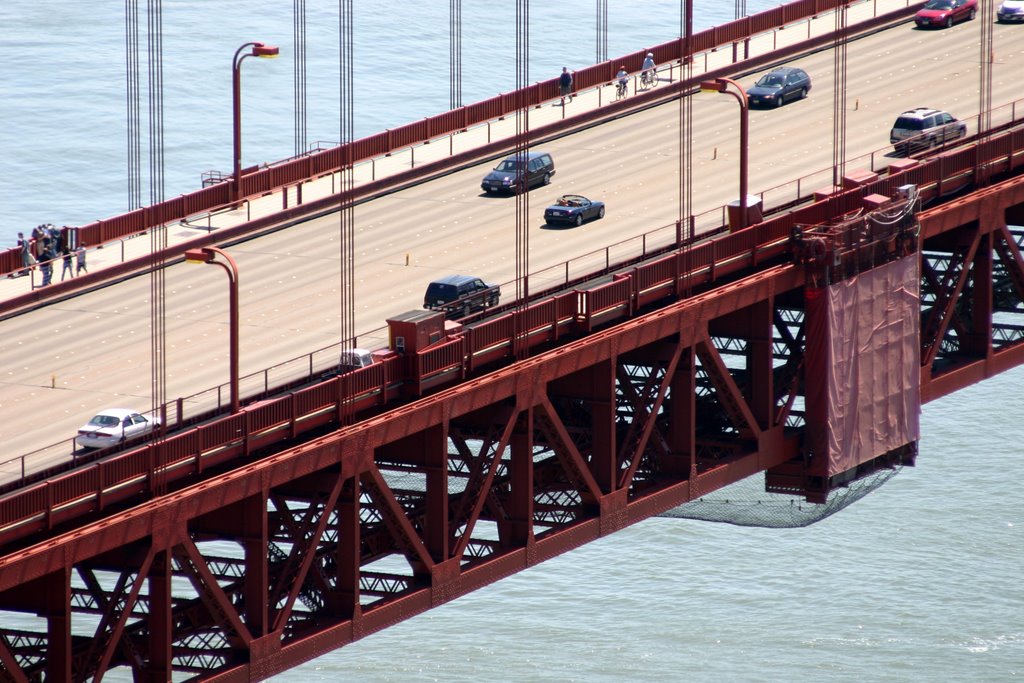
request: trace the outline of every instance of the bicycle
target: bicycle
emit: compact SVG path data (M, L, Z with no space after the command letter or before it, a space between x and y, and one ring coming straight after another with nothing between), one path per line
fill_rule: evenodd
M657 85L658 81L656 70L654 68L643 71L641 75L641 83L642 87L647 88L653 87Z
M616 99L620 99L625 97L628 93L628 86L627 82L619 81L616 84Z

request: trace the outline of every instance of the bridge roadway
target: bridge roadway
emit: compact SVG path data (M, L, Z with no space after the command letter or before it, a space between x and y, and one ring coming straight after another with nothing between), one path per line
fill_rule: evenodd
M147 408L150 402L149 278L140 277L0 321L0 364L7 370L0 384L0 460L6 460L72 436L76 428L100 408L119 405ZM590 250L673 223L678 215L679 107L672 102L539 146L554 154L558 171L552 185L530 192L530 271L534 272ZM507 283L514 275L514 199L483 196L478 184L490 163L461 170L356 207L356 330L379 330L386 317L420 307L425 283L435 277L460 271ZM887 132L898 112L921 105L942 107L967 120L973 133L978 110L978 20L945 31L923 32L905 23L853 42L848 49L847 169L886 166L892 157ZM337 343L339 332L337 216L331 215L229 248L241 271L241 375L245 375L311 350ZM179 263L166 269L167 397L186 396L227 381L226 284L220 272ZM793 60L815 78L810 98L776 110L750 112L750 191L760 192L832 165L832 51L826 50ZM693 109L693 214L724 205L737 196L738 116L735 99L704 94L695 97ZM1016 70L1024 55L1018 27L996 25L992 102L997 106L1020 95ZM539 216L558 195L571 192L604 200L609 205L606 219L575 229L546 229ZM362 336L360 345L382 345L383 339ZM831 173L823 173L815 187L830 183ZM742 75L741 82L748 87L757 75ZM514 288L505 286L506 302Z

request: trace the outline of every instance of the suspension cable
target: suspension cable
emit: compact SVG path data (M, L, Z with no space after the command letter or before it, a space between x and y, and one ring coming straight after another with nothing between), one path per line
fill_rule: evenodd
M150 233L151 375L151 407L155 414L158 410L161 419L157 433L161 438L166 430L166 387L167 381L166 358L165 271L165 257L167 246L167 235L162 216L157 216ZM164 134L162 0L149 0L148 10L149 138L150 205L155 206L161 205L165 197L164 176ZM157 483L157 492L162 491L161 486Z
M450 109L454 110L462 107L462 17L461 0L450 0L449 28L450 70Z
M139 55L140 51L139 38L140 33L138 0L125 0L125 42L126 98L127 160L128 210L134 210L142 206L141 175L141 124L140 117L141 103Z
M355 228L355 206L353 200L354 174L352 155L354 135L354 97L353 4L352 0L339 0L339 138L342 157L340 161L339 224L340 274L340 345L343 360L354 347L355 323L355 252L354 248ZM350 424L354 418L354 408L349 401L341 401L339 419L342 424ZM348 373L341 373L340 390L347 396Z
M980 53L979 58L980 69L979 78L979 118L978 122L979 146L984 147L990 138L991 123L993 63L994 59L994 23L991 19L993 13L991 0L981 0L978 8L979 16L986 18L978 22L982 36L979 42ZM976 157L978 166L975 170L976 185L987 185L989 173L981 167L981 160L989 156L978 153Z
M683 273L688 274L690 267L690 258L694 234L694 228L692 192L692 97L684 92L679 98L678 154L679 166L679 209L677 219L677 248L683 252ZM685 83L689 82L693 74L692 40L693 25L692 20L693 0L680 0L680 29L681 81ZM690 278L684 276L684 285L683 296L689 296Z
M833 176L832 183L835 188L841 187L845 174L847 118L847 54L848 36L847 5L843 2L835 9L835 37L833 54L834 58L833 121Z
M298 156L308 151L307 105L306 18L306 0L294 0L293 11L293 38L294 44L293 67L294 99L294 154Z
M517 174L515 210L516 240L516 284L515 291L517 308L524 312L528 304L529 292L528 276L529 272L529 185L528 154L530 146L529 105L526 94L529 83L529 12L530 0L516 0L515 34L516 52L515 62L516 78L516 115L515 154L518 167ZM525 334L525 330L516 330L516 340L515 349L517 358L525 358L528 351L526 343L520 343L520 335ZM524 315L514 317L516 321L525 319Z

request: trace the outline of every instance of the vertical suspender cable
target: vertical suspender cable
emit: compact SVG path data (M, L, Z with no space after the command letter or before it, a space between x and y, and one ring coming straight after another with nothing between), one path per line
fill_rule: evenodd
M515 154L520 167L517 179L515 207L516 242L516 307L524 312L528 304L529 292L528 278L529 270L529 214L528 155L530 144L529 107L529 0L516 0L515 34L516 54L515 58L516 80L516 115ZM516 330L515 352L518 359L525 358L528 345L520 343L521 335L525 335L525 330ZM515 316L516 321L524 320L525 316Z
M988 180L988 174L981 166L981 160L988 154L983 154L990 136L992 100L992 69L994 57L993 16L991 0L981 0L978 8L979 16L983 18L978 23L981 31L979 63L980 63L979 84L979 109L978 130L979 136L976 159L975 180L977 185L986 185Z
M162 28L162 0L149 0L148 25L149 109L149 135L150 205L154 205L164 200L164 189L163 110ZM166 235L160 230L153 232L162 234L160 239L166 240Z
M599 64L608 60L608 4L607 0L597 0L596 5L596 44L595 63Z
M834 71L833 112L833 174L832 183L835 189L842 186L842 180L845 175L845 156L846 146L847 110L846 103L848 26L847 21L847 4L841 3L835 11Z
M354 318L355 304L354 249L355 221L353 195L354 180L353 175L354 106L353 93L354 86L353 69L354 64L353 35L353 0L339 0L339 101L340 178L339 211L340 283L340 332L341 351L343 355L354 348L355 323ZM343 424L350 424L353 418L353 407L346 400L339 408L339 421ZM347 395L348 374L342 373L338 387L342 397Z
M692 97L683 90L679 98L679 127L678 134L679 154L679 211L677 219L677 248L682 250L681 269L686 276L690 269L690 256L694 234L692 191ZM680 35L681 79L682 83L688 83L692 77L693 66L692 49L692 11L693 0L680 0ZM689 279L685 277L683 295L689 296Z
M126 105L128 209L134 210L142 206L141 179L141 143L140 98L139 31L138 0L125 0L125 47L126 69Z
M161 436L166 428L166 331L165 308L165 256L167 245L167 237L163 215L151 217L150 246L151 267L150 276L151 326L152 410L161 412ZM149 0L148 23L149 111L150 207L160 205L164 199L164 141L162 39L162 0Z
M293 71L294 93L294 152L296 156L303 154L308 150L307 107L306 31L306 0L294 0L293 13L293 24L294 56Z
M450 0L449 33L450 61L450 109L454 110L462 107L462 56L461 37L462 23L461 0Z

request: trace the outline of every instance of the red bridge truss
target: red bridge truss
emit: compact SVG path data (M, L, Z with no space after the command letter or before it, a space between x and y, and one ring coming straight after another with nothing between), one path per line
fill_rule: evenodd
M622 265L595 281L463 329L430 346L251 406L237 414L34 484L0 498L0 608L25 619L0 626L0 680L89 680L117 667L130 668L136 680L167 680L185 674L226 681L265 678L565 551L762 471L768 491L796 492L813 500L875 468L914 462L916 415L896 441L840 470L828 466L814 443L835 417L815 397L830 388L820 372L822 332L835 338L844 328L819 316L809 302L897 267L910 274L911 315L863 314L869 322L896 323L914 351L882 369L905 380L893 393L915 406L1024 362L1024 186L1021 133L1011 131L791 211L742 232L707 240L645 262ZM966 193L975 179L998 183ZM921 201L934 207L914 214Z

